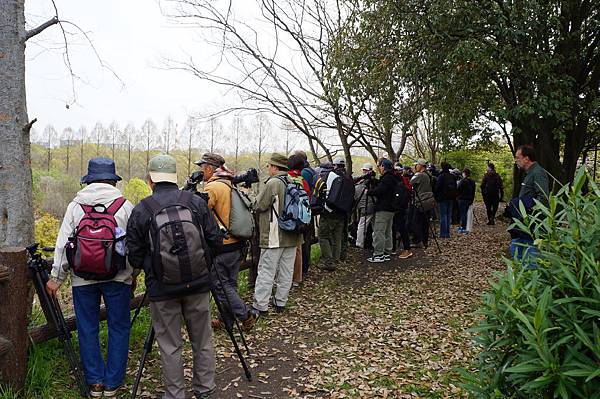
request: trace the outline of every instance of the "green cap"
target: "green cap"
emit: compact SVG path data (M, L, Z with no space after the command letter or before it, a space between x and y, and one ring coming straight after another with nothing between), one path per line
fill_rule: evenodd
M177 179L176 160L172 157L168 155L157 155L150 159L148 166L148 169L152 182L156 183L163 182L168 182L177 184Z

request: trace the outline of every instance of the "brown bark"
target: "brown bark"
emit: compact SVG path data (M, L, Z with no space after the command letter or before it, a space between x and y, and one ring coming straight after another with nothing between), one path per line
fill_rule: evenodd
M32 300L32 289L28 279L27 256L24 248L8 247L0 250L0 265L4 266L7 270L9 278L0 282L0 382L9 385L16 391L22 389L25 383L27 368L27 355L28 341L26 332Z

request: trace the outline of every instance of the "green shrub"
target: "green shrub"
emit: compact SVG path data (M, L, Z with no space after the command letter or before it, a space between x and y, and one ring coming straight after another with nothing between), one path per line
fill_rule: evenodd
M47 247L52 247L55 245L57 236L60 228L60 221L48 213L44 213L42 216L35 221L35 242L40 243L40 248Z
M123 195L134 205L138 204L140 201L150 195L151 195L151 190L147 183L142 180L137 178L133 178L126 184L123 191Z
M582 168L571 186L565 186L555 195L551 196L548 207L537 204L539 219L527 218L522 226L532 232L539 251L538 269L529 269L516 260L506 258L507 272L499 276L485 296L483 306L479 312L482 317L481 324L475 329L478 333L477 342L483 349L479 356L478 372L469 376L469 382L466 386L476 397L487 398L600 398L600 189L591 182L591 192L584 196L581 191L588 177Z

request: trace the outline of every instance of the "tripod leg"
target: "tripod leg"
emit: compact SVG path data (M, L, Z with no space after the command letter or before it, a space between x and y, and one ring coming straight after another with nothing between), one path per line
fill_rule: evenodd
M145 341L144 346L144 350L141 357L140 362L136 376L136 378L132 390L131 399L135 399L136 397L139 385L143 372L145 363L148 355L151 351L155 335L155 332L153 328L152 324L150 324L150 328Z

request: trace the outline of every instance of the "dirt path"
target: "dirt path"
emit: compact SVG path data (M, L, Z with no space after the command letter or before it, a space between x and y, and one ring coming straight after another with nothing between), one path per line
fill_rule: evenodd
M225 334L217 332L216 339L218 386L214 398L351 397L419 397L436 398L465 396L458 386L458 368L469 366L473 358L471 335L467 330L475 321L473 313L493 271L504 269L499 256L509 244L505 224L490 226L478 224L470 235L459 235L453 232L451 239L439 240L443 253L438 253L433 242L428 250L416 250L413 258L372 265L365 261L366 255L351 248L347 264L333 273L312 269L302 288L292 290L289 308L284 314L271 313L261 320L247 338L252 354L248 359L254 378L251 384L247 382ZM140 397L155 397L159 392L153 386L159 386L159 364L155 351ZM480 222L485 218L480 205L475 212Z

